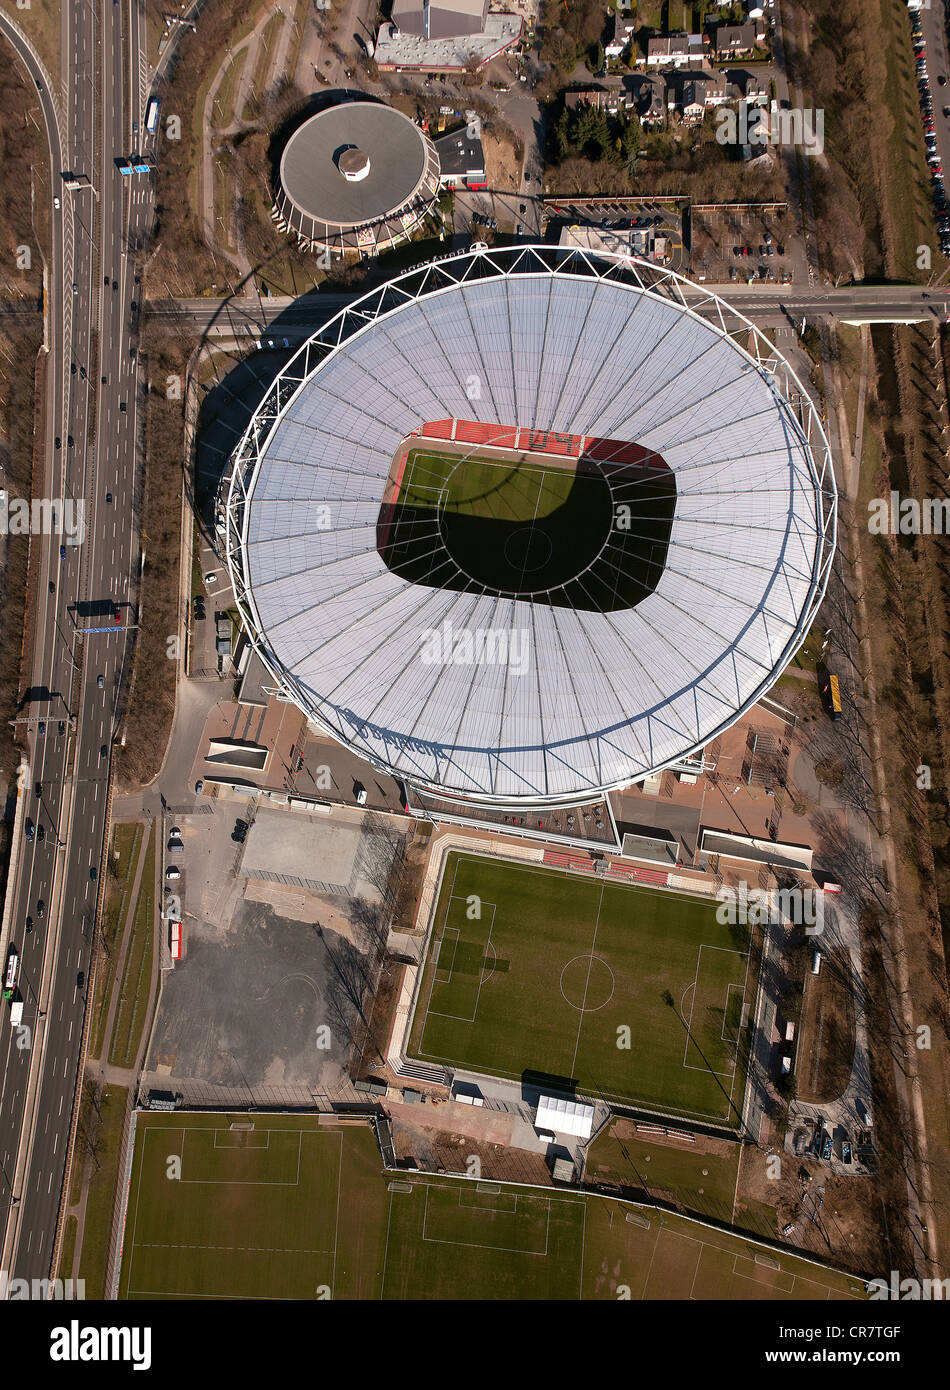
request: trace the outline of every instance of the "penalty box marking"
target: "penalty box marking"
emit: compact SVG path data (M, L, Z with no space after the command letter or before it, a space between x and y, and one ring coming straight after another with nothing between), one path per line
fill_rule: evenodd
M751 952L741 952L732 948L724 948L701 943L698 952L696 969L692 986L692 998L690 1006L690 1014L687 1027L687 1037L682 1065L684 1068L735 1080L738 1059L734 1059L731 1069L726 1071L717 1071L707 1066L696 1066L687 1062L688 1051L692 1041L692 1025L702 954L703 950L716 950L724 953L737 955L746 961L746 976L742 987L744 998ZM728 1005L728 990L732 987L739 987L733 982L727 982L726 1005ZM738 1054L738 1039L735 1047Z
M493 1250L502 1253L514 1253L537 1256L547 1257L548 1251L551 1213L549 1200L541 1198L537 1200L545 1201L545 1241L544 1250L532 1250L521 1247L509 1247L487 1244L481 1242L446 1239L427 1235L427 1226L429 1211L429 1192L434 1184L426 1184L426 1196L422 1232L423 1241L469 1248L479 1248ZM464 1207L461 1201L461 1192L459 1192L458 1210L484 1210L492 1214L489 1208ZM502 1215L520 1215L517 1205L519 1198L516 1197L515 1213L501 1211ZM440 1191L454 1191L447 1187L436 1189Z
M300 1178L300 1164L302 1148L302 1131L297 1132L298 1147L296 1176L293 1181L276 1179L266 1180L254 1180L223 1178L193 1179L184 1176L186 1142L189 1128L182 1129L181 1161L182 1165L182 1176L179 1182L200 1185L228 1185L269 1186L299 1186ZM282 1130L281 1133L288 1133L293 1131ZM240 1150L231 1148L234 1153ZM225 1149L231 1146L220 1146Z
M488 935L484 945L483 962L481 966L473 1011L470 1017L444 1012L431 1007L432 995L436 983L447 984L451 981L437 981L433 974L433 986L426 1008L426 1021L430 1017L441 1017L470 1023L475 1022L482 984L494 971L494 967L488 976L485 972L485 955L490 949L495 959L498 960L491 940L495 919L496 905L482 900L481 905L491 907L491 918ZM457 935L453 948L453 968L460 934L460 928L451 928L443 926L443 935L438 944L439 952L445 939L445 932L449 930L455 931ZM446 915L452 901L467 902L467 898L457 897L450 897ZM425 1030L425 1025L423 1025L423 1037Z

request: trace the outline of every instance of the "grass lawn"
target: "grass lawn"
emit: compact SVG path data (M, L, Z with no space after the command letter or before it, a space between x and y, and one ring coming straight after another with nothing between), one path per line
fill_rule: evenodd
M413 582L441 588L534 596L553 605L603 612L631 606L653 591L664 567L676 494L673 473L635 463L611 462L606 452L600 465L566 459L562 465L546 464L536 455L508 451L508 457L495 459L413 448L408 452L394 501L384 504L379 521L380 550L390 569Z
M94 1153L89 1184L78 1275L86 1281L86 1296L91 1299L104 1298L109 1248L113 1217L123 1123L128 1099L128 1090L110 1083L102 1089L99 1113L93 1114L92 1092L99 1084L88 1080L84 1084L84 1103L91 1127L84 1132L94 1136ZM88 1144L79 1142L76 1148L72 1166L82 1174L87 1159Z
M704 1152L703 1147L656 1142L640 1136L621 1135L620 1130L629 1122L615 1121L592 1145L589 1152L587 1173L589 1179L642 1189L654 1198L678 1203L691 1212L731 1224L740 1153L739 1144L717 1141L723 1152ZM774 1214L771 1230L775 1234Z
M154 832L148 830L139 893L131 923L132 937L128 946L109 1056L110 1064L122 1067L130 1066L134 1061L146 1017L152 958L154 948L155 904L154 886L156 843Z
M119 1297L254 1297L313 1299L326 1287L334 1297L357 1298L373 1296L382 1254L386 1189L379 1177L380 1155L370 1127L327 1129L314 1118L257 1117L252 1130L229 1129L227 1116L169 1114L139 1116ZM180 1177L170 1177L172 1158L180 1160Z
M748 977L749 947L716 919L716 905L707 899L579 877L554 870L456 854L447 857L408 1048L413 1057L516 1079L528 1072L552 1075L568 1086L659 1109L737 1124L745 1071L742 1059L749 1025L745 1020L755 981Z
M103 1036L114 979L114 971L121 942L120 927L128 905L128 897L134 880L144 827L140 822L115 826L108 866L107 882L102 925L102 941L104 948L97 967L90 1047L92 1056L100 1056L104 1042Z
M120 1298L231 1297L445 1300L644 1298L761 1299L844 1298L862 1295L858 1281L784 1253L775 1254L745 1238L705 1228L682 1217L572 1192L384 1171L370 1125L318 1125L316 1117L178 1114L139 1116L125 1233Z

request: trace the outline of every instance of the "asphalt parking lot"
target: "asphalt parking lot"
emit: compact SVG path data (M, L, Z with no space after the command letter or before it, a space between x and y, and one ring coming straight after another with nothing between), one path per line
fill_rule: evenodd
M300 882L316 869L310 861L299 863L295 882L275 881L287 877L283 858L273 880L241 874L247 839L233 837L236 821L255 822L257 815L302 831L309 819L288 811L258 810L253 798L233 796L174 821L184 848L178 853L167 850L172 821L165 821L165 866L176 866L181 876L165 883L181 904L183 957L172 966L165 945L163 991L146 1070L178 1086L226 1087L259 1104L285 1099L290 1089L300 1096L347 1091L347 1064L362 1027L361 1005L373 982L388 928L388 916L365 889L366 865L379 861L381 832L372 816L365 826L355 812L343 812L355 837L354 862L358 870L351 895L317 895ZM387 845L395 853L400 832L394 830Z

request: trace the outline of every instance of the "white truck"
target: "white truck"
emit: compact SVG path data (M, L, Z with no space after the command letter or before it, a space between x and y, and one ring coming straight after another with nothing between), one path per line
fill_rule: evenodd
M15 1027L21 1024L23 1013L23 1001L18 1001L11 1004L10 1016L11 1026Z

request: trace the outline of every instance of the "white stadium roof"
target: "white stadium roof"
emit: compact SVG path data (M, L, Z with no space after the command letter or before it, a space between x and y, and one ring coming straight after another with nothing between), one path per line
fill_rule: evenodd
M535 1122L535 1129L552 1131L561 1134L568 1134L587 1139L592 1134L595 1110L592 1105L564 1098L541 1095L539 1099Z
M421 787L494 804L570 802L644 776L705 745L766 692L805 636L823 594L834 548L836 499L827 444L809 398L776 350L753 326L709 293L647 263L552 247L515 247L470 253L417 269L357 302L310 339L277 378L235 453L228 490L228 563L249 632L283 695L299 703L317 723L378 766ZM664 568L655 589L634 606L601 612L413 583L388 568L376 546L384 490L396 449L425 421L459 419L635 442L659 454L675 475L676 498ZM449 623L453 630L525 631L529 656L523 676L503 662L466 665L420 659L424 637Z

